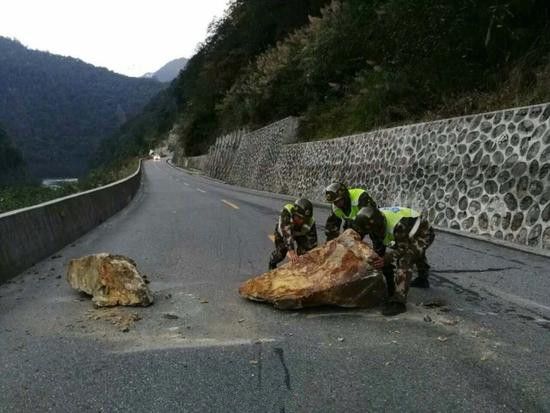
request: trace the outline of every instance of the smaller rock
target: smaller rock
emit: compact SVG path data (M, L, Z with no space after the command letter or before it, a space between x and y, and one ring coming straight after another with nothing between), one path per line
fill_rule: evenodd
M432 320L430 316L429 315L425 315L423 319L426 322L432 322Z
M164 315L163 313L163 318L168 319L175 320L173 319L177 319L180 317L176 315L171 313L165 313Z
M67 280L74 289L92 295L92 300L96 306L101 307L121 305L137 305L146 306L152 304L153 297L143 278L138 271L134 261L124 256L101 253L71 260L67 272Z
M432 300L421 304L425 307L430 308L436 308L445 306L446 304L443 300L439 299L434 299Z
M343 342L344 340L344 338L343 337L339 337L336 339L340 342Z

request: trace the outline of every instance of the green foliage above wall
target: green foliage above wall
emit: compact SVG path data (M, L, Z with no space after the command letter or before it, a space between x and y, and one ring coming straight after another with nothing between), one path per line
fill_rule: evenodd
M122 145L137 151L166 136L172 125L176 124L180 147L188 156L203 153L218 135L243 127L255 128L290 115L301 116L300 137L305 140L332 137L384 126L533 103L550 99L550 2L543 0L316 0L271 1L267 6L265 0L236 0L229 7L224 17L212 24L207 38L162 98L138 116L114 138Z

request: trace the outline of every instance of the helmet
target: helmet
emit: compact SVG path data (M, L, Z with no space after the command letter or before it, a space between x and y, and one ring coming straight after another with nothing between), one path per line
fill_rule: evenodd
M313 206L311 202L307 199L305 198L300 198L293 203L294 207L293 214L306 218L311 218L313 215Z
M327 202L333 203L349 195L347 187L344 184L337 182L331 184L325 188L325 198Z
M360 209L357 214L353 224L354 229L364 236L366 234L377 234L382 235L385 231L385 220L383 214L376 208L369 205Z

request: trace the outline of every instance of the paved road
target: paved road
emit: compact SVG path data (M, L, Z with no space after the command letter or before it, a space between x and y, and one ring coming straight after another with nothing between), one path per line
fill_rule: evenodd
M252 193L177 170L162 162L147 162L143 187L129 207L72 245L0 287L0 412L82 411L107 412L312 412L431 411L535 412L550 411L550 259L442 233L428 254L433 266L433 288L427 291L411 290L407 314L385 319L379 311L326 309L280 312L268 306L242 300L236 292L241 281L264 271L272 244L268 237L283 201L268 194ZM94 310L89 299L72 291L63 278L67 260L72 258L104 251L132 256L151 281L157 303L150 307ZM121 320L141 318L122 333ZM447 304L442 307L425 307L436 300ZM323 222L326 211L317 211L318 221Z

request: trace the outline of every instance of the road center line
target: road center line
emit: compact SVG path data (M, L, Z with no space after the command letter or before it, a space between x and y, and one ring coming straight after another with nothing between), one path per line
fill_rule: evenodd
M207 192L199 188L197 188L197 192L198 191L202 193L206 193Z
M182 183L186 186L189 186L189 183L185 182Z
M232 208L237 209L237 210L240 209L239 206L236 205L226 200L222 199L221 201L225 204Z

